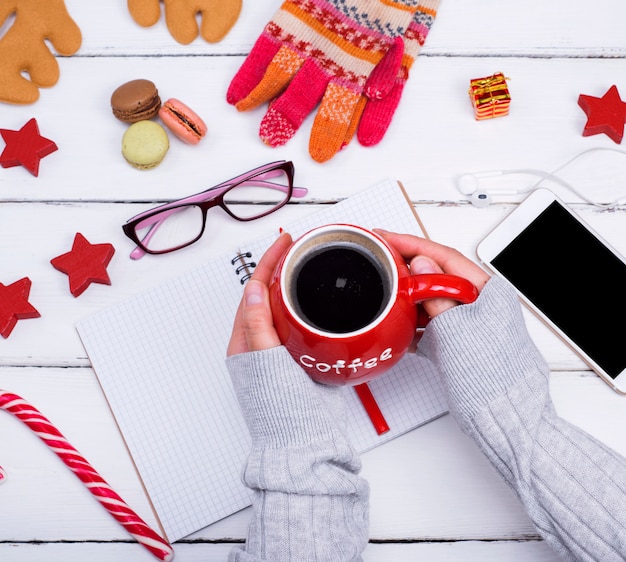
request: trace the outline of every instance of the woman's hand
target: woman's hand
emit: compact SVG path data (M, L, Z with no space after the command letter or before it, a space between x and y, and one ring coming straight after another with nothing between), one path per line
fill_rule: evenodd
M264 254L256 267L252 276L245 285L243 297L236 314L232 333L227 352L227 356L233 355L250 351L258 351L282 345L274 328L271 309L269 302L269 285L272 274L281 257L290 245L292 241L291 236L285 233L280 236Z
M480 293L490 277L482 268L467 258L457 250L437 243L430 240L406 234L393 233L382 230L376 230L390 245L397 249L406 260L413 274L432 273L445 273L462 277L473 283ZM434 317L460 303L450 299L432 299L424 302L423 307L430 317Z

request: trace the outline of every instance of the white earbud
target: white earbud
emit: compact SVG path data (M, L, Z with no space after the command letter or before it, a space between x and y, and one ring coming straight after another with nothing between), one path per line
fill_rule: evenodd
M526 171L514 170L509 171L505 170L492 170L479 172L463 174L457 178L457 187L461 193L470 196L470 200L473 205L481 208L486 207L492 203L492 195L516 195L521 193L525 193L528 189L516 190L511 189L507 190L500 189L488 190L480 188L480 178L493 177L513 173L521 173Z
M490 193L485 191L477 190L471 194L470 201L475 207L481 208L489 206L492 202L492 198Z
M486 171L471 173L467 173L460 175L457 179L457 186L460 192L467 195L471 195L479 188L480 178L492 177L505 174L504 170L493 170L491 171Z

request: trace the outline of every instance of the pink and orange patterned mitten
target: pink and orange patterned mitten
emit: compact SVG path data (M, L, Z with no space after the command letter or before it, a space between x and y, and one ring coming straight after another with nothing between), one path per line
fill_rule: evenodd
M404 48L403 37L418 7L418 0L285 0L254 45L252 50L233 79L227 93L227 100L241 112L269 102L269 107L260 125L260 136L267 145L274 146L285 144L297 131L305 119L320 104L313 123L308 150L315 161L322 162L329 160L344 146L347 134L370 74L387 53L392 52L386 60L389 79L380 81L378 95L384 97L390 92L402 61Z

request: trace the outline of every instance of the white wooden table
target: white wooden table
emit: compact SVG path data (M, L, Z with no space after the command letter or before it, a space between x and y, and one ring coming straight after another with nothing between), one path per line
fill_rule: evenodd
M150 30L137 27L122 2L66 1L69 11L83 32L83 46L74 57L60 59L61 80L30 107L0 104L0 128L17 129L36 116L42 135L56 142L60 150L43 159L37 179L22 168L0 169L0 282L7 285L27 275L33 282L30 299L42 318L19 321L9 338L0 340L0 388L22 395L49 417L116 490L150 525L156 522L74 327L79 319L183 271L232 246L389 177L403 181L432 238L457 247L473 258L476 242L514 207L523 196L496 197L497 203L486 209L474 209L455 188L455 176L472 170L524 168L552 170L576 154L593 147L620 148L605 135L582 137L586 117L577 104L579 93L602 96L613 83L626 95L626 5L622 0L564 1L444 0L430 37L415 65L391 129L381 145L367 150L355 143L323 166L312 161L306 151L312 118L286 147L272 150L261 143L256 133L263 109L241 115L224 101L227 85L280 1L245 0L240 19L225 40L212 46L199 39L187 47L174 42L162 22ZM371 482L371 543L365 551L365 560L557 561L555 554L542 542L517 500L448 415L364 456L364 474ZM13 562L53 561L148 561L154 559L109 516L80 483L27 428L7 414L0 415L0 463L9 475L0 489L0 559ZM216 214L204 239L189 249L167 256L130 261L131 243L122 235L121 223L156 202L190 194L276 158L294 160L297 183L311 189L306 201L256 223L243 225ZM163 98L179 97L204 117L209 127L208 138L194 148L173 140L165 161L155 171L138 172L125 163L119 149L125 126L111 116L109 98L116 86L136 77L154 80ZM610 390L550 332L529 316L530 331L551 365L553 397L559 413L625 454L626 400ZM69 251L76 231L93 243L111 242L117 251L108 269L113 285L92 285L78 299L69 294L67 277L50 266L50 259ZM250 510L245 510L175 544L176 561L224 560L233 543L244 541ZM475 122L467 91L470 79L498 72L507 75L513 102L508 117ZM553 185L592 225L621 251L626 252L625 208L601 211ZM569 176L593 196L596 174L626 193L626 159L615 153L607 164L594 160ZM488 186L520 189L533 183L530 177L505 176ZM581 293L581 322L591 296Z

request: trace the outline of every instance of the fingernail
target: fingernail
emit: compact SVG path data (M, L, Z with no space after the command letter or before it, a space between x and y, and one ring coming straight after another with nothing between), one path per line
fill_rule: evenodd
M262 287L259 282L254 280L250 280L246 285L244 292L245 296L245 302L247 306L259 304L263 302L263 296Z
M410 264L411 273L416 274L434 273L437 271L431 261L426 258L417 256L413 259Z
M388 234L390 233L386 230L381 228L373 228L374 232L378 233L383 236Z

